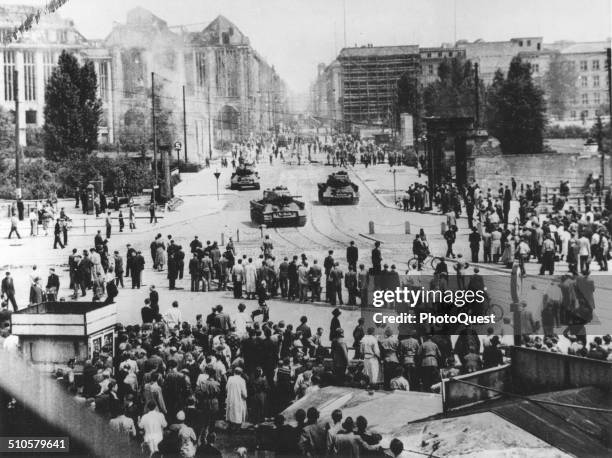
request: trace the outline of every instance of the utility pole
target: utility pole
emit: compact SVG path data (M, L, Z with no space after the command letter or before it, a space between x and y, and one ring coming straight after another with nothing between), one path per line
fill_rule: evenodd
M597 128L597 138L598 150L600 154L600 158L601 164L600 166L601 170L600 175L601 173L601 183L602 189L605 185L605 175L604 170L605 158L605 154L603 146L603 129L601 117L602 116L598 115L596 124Z
M16 182L16 197L21 199L22 192L21 188L20 165L20 121L19 98L18 81L19 83L18 70L13 70L13 92L15 104L15 160Z
M183 134L184 138L183 142L184 150L184 157L185 163L186 165L188 160L187 145L187 129L186 110L186 106L185 87L183 84L182 89L183 112Z
M609 121L608 125L609 129L609 139L612 143L612 57L611 48L607 48L607 61L608 83L608 91L609 113ZM612 157L612 150L607 153ZM606 185L602 180L602 188ZM611 162L612 165L612 159Z
M344 43L344 47L345 49L347 45L346 30L346 0L343 0L343 27Z
M151 99L152 113L152 126L153 148L154 174L154 185L157 186L158 184L158 175L157 152L157 141L156 128L155 105L155 93L154 72L151 72L151 89L152 95Z
M480 105L479 96L479 65L477 62L474 64L475 86L475 127L477 131L480 126L480 122L479 103Z
M211 112L210 91L210 81L208 84L207 96L208 118L208 141L209 155L209 159L212 159L211 135Z

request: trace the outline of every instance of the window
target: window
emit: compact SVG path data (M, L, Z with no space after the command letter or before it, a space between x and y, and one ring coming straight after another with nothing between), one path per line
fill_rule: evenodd
M600 86L600 82L599 75L594 75L593 78L593 87L598 87Z
M531 40L527 40L527 46L531 46Z
M573 119L576 119L576 111L574 110L573 109L570 113L570 117Z
M587 119L589 115L589 111L587 110L585 110L581 112L581 119Z
M588 105L589 103L589 99L588 94L582 94L582 104L584 105Z
M570 98L570 103L574 105L577 104L577 99L575 95L572 95Z
M25 120L26 124L36 124L37 122L37 111L35 110L26 110L25 115Z
M580 79L580 87L584 88L588 87L588 78L585 76L581 76Z
M432 56L431 52L427 53L427 58L431 58Z
M46 85L55 67L55 60L53 52L44 52L43 55L43 72L45 85Z
M34 52L23 52L24 66L24 97L26 101L31 101L36 100L36 83L35 60L35 56Z
M60 43L65 43L68 41L67 36L68 38L67 30L58 30L57 33L57 41Z
M206 56L204 52L199 52L195 54L196 62L197 84L200 87L204 87L206 84L206 66L205 64L206 60Z
M593 97L594 97L593 103L596 105L599 105L601 103L600 94L598 93L594 93Z
M537 43L537 49L538 51L541 50L541 43Z
M103 101L108 101L110 96L109 73L109 63L104 61L99 63L99 84L100 96Z
M4 51L3 61L4 63L4 97L5 101L10 101L14 100L14 86L13 73L15 69L15 55L14 51Z
M539 65L540 64L536 63L532 65L533 71L535 73L539 73Z
M429 75L433 75L434 73L434 65L430 64L428 66Z
M451 50L448 54L449 57L452 57L453 56L453 52Z
M593 60L592 63L592 70L599 70L600 68L600 61L598 60Z
M588 62L585 60L581 61L580 62L580 69L581 71L585 71L588 70Z
M523 42L521 39L519 42L519 46L522 47L523 46Z
M230 38L229 33L225 32L222 32L222 44L227 45L231 44L230 43Z
M443 57L443 52L438 52L438 57Z
M0 40L1 42L5 42L12 39L13 31L10 29L0 29Z

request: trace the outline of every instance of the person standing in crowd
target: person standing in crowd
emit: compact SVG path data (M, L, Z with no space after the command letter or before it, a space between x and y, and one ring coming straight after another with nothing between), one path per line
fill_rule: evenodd
M233 374L227 380L226 390L227 394L226 403L226 419L230 425L231 430L239 429L242 424L246 421L247 411L247 388L246 383L242 375L242 369L238 367L234 369Z
M3 298L10 302L13 308L13 311L18 311L18 308L15 297L15 287L13 279L11 276L10 272L7 271L4 278L1 283L1 293Z
M36 236L38 233L38 213L34 207L30 211L29 218L31 231L30 232L30 236Z
M357 268L358 257L359 259L358 253L358 249L355 245L355 241L350 241L349 247L347 247L346 254L346 259L348 264L348 268L350 269L352 268L355 272Z
M11 239L13 232L17 235L18 239L21 239L21 237L18 230L18 220L17 216L13 214L10 218L10 231L7 239Z
M106 239L110 239L111 238L112 228L112 224L111 211L108 211L105 217L106 238Z

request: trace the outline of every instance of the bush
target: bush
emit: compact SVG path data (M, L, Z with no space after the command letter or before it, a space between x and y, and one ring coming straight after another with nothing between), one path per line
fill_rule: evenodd
M153 174L148 164L139 161L135 161L125 158L117 158L113 159L92 157L86 160L64 162L59 165L58 180L61 184L59 193L63 196L72 196L76 187L86 187L90 181L103 179L104 194L111 194L115 192L119 195L133 195L141 192L143 188L151 187L153 182Z
M50 163L43 158L37 158L23 161L21 165L22 181L21 183L23 199L41 199L57 195L60 185L57 180L56 173L56 164ZM15 166L14 161L4 161L4 166L0 174L0 198L15 199L16 179Z
M552 139L579 138L587 138L589 134L588 130L583 127L579 126L563 126L554 125L552 126L548 126L545 132L545 138Z

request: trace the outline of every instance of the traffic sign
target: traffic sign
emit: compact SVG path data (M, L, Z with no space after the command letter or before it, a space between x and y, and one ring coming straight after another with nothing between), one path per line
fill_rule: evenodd
M180 141L176 141L174 144L174 149L177 150L177 151L182 149L182 143Z

